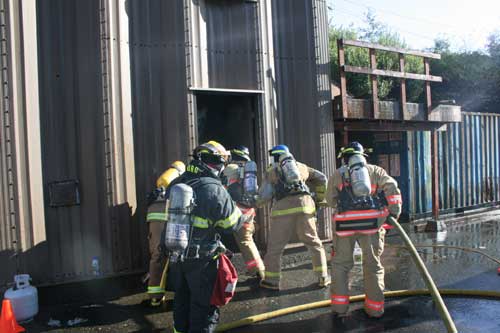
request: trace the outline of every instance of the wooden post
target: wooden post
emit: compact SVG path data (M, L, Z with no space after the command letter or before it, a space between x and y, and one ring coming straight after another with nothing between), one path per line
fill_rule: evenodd
M379 117L379 113L378 86L377 75L370 75L371 80L372 92L372 110L373 114L372 115L373 119L378 119ZM376 57L375 49L370 48L369 50L370 60L370 65L371 69L375 69L377 68Z
M401 116L401 120L405 120L405 116L407 112L407 107L406 102L407 104L406 87L406 79L401 79L400 82L400 102ZM399 67L401 72L405 72L405 59L404 54L400 53L399 56Z
M344 119L348 117L347 95L346 80L346 75L344 70L345 60L345 54L343 40L341 39L337 39L338 53L339 64L340 82L341 102L342 112L342 116Z
M439 173L438 166L439 168L438 155L438 135L436 130L431 130L431 159L432 181L432 213L435 220L437 222L439 215ZM427 120L429 120L429 116L431 112L432 108L432 102L430 82L426 81L425 83L426 107ZM424 67L426 75L430 75L430 64L428 58L424 58Z
M342 133L342 146L345 147L349 144L349 140L347 127L344 127Z

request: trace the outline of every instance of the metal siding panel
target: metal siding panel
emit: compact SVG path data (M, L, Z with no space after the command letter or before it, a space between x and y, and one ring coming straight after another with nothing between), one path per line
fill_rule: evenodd
M280 141L287 143L296 157L306 163L316 168L321 168L321 161L319 129L319 116L311 117L311 110L317 111L318 103L311 87L316 87L316 58L314 54L314 32L311 2L307 1L273 1L273 29L277 83L279 134Z
M462 207L466 206L466 200L467 202L466 194L467 172L467 162L466 147L465 132L465 128L467 117L464 115L462 115L462 121L459 126L460 130L460 145L461 167L460 181L461 187L461 205Z
M449 161L450 169L449 175L450 183L450 197L449 208L456 207L457 191L457 184L455 179L457 172L457 167L456 162L458 158L457 153L455 147L456 124L450 124L448 127L448 131L451 133L448 133L449 141L448 140L450 157Z
M496 116L494 120L494 133L493 137L494 141L495 167L494 165L495 173L495 185L496 201L500 201L500 127L499 129L500 123L500 117Z
M0 118L0 221L0 261L2 269L0 275L0 288L6 287L7 283L12 282L12 276L16 271L17 261L17 257L12 257L17 250L18 244L15 202L15 166L14 168L15 150L13 140L14 135L13 130L13 111L9 102L12 88L10 83L9 72L11 70L8 58L10 45L8 12L7 3L3 0L0 3L0 31L1 35L0 46L0 62L1 70L0 109L1 113Z
M158 176L175 160L187 160L189 152L188 104L187 100L186 51L184 12L184 2L180 0L166 2L157 0L146 2L139 0L129 1L130 43L132 92L132 111L135 149L136 169L137 205L136 222L130 226L130 234L122 234L132 242L139 234L141 247L125 249L129 252L122 260L120 266L127 265L128 257L133 261L134 268L143 268L147 262L147 236L145 220L146 204L146 194L151 191Z
M417 150L418 166L417 176L418 182L418 188L420 189L419 202L419 206L418 213L424 213L426 210L426 174L425 157L424 155L425 149L424 132L418 132L417 135L418 140L417 145L418 152Z
M495 136L494 134L495 148L494 150L495 154L495 174L496 182L495 180L496 192L496 200L500 202L500 116L496 116L495 119L494 128Z
M431 149L431 132L424 132L423 134L424 146L423 163L425 166L425 172L424 187L426 191L425 196L425 201L424 212L430 212L432 209L432 188L431 184L432 180L432 176Z
M467 116L466 123L464 127L465 141L466 143L464 147L466 154L466 164L467 168L466 173L466 187L468 190L463 192L466 194L466 205L468 206L472 205L473 201L473 186L472 188L473 180L473 174L472 169L473 157L471 153L472 149L472 137L471 133L472 123L472 116Z
M480 193L480 205L486 201L485 195L486 173L486 147L484 139L485 138L485 134L484 117L478 117L479 123L479 129L478 133L479 137L479 148L478 146L479 151L481 164L480 171L479 185Z
M316 79L317 83L316 96L320 127L320 140L321 168L328 177L332 175L335 169L336 163L334 125L331 101L330 80L330 69L328 28L326 2L322 1L313 1L313 9L315 20L314 28L316 61ZM332 237L331 222L332 209L325 209L323 218L325 222L322 229L322 238L328 238Z
M481 187L482 167L481 142L480 137L481 139L480 126L480 119L478 116L474 116L474 143L473 147L476 159L475 162L475 176L474 180L475 182L474 186L475 194L475 204L481 203Z
M206 21L207 43L208 50L207 55L209 83L209 87L216 88L251 89L258 89L257 70L257 42L258 38L257 15L258 5L254 3L241 1L222 0L220 1L205 1L203 8Z
M485 183L484 192L484 202L491 202L492 189L491 186L492 175L491 168L491 158L492 154L491 147L492 149L491 140L488 143L488 138L491 138L490 126L491 122L490 120L491 116L487 116L483 117L484 132L483 133L483 142L485 162L485 168L484 185Z
M115 192L116 176L113 170L113 163L123 163L123 157L113 150L113 140L122 140L123 136L113 137L113 132L123 130L115 127L110 109L105 106L110 96L107 84L108 67L106 35L105 25L109 23L105 14L104 1L52 1L51 6L39 5L40 78L42 125L41 133L43 144L44 184L55 180L76 179L80 181L81 206L59 208L46 207L48 244L51 265L46 265L54 268L46 282L67 281L92 277L90 263L93 256L99 257L101 270L104 275L116 273L112 255L119 253L133 252L124 271L131 271L144 265L140 240L146 238L136 236L144 226L131 222L128 204L113 206L113 195L125 195ZM118 234L127 230L127 235L119 240L120 251L115 250Z
M448 156L447 151L447 137L446 132L438 133L438 164L439 168L438 172L439 176L439 207L443 208L447 206L449 190L447 174L446 170L448 165L448 161L447 160Z
M469 116L468 123L466 129L466 134L468 145L467 144L468 162L468 174L467 187L469 190L469 195L468 206L473 206L475 198L474 183L474 169L475 165L474 162L476 158L474 155L473 145L474 143L473 132L474 120L472 116Z
M277 0L272 2L273 24L273 39L275 55L276 83L278 120L278 135L279 141L288 145L296 158L305 163L328 174L332 172L335 166L333 123L330 104L328 54L328 41L327 36L319 33L318 25L326 26L326 5L322 2L302 0L296 1ZM329 228L323 220L319 229L323 236L328 236Z
M460 132L461 124L460 123L456 124L453 124L452 129L453 127L453 147L455 155L454 166L455 164L455 171L453 177L454 177L455 191L455 207L462 207L462 198L461 194L463 190L462 186L461 177L463 166L463 158L461 154L460 145Z

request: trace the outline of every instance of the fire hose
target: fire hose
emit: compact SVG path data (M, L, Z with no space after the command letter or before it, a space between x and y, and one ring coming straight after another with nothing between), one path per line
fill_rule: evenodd
M264 313L251 316L235 321L220 325L217 328L216 332L222 332L241 327L254 324L259 322L302 311L331 306L331 300L324 300L315 302L299 305ZM495 298L500 299L500 292L496 291L480 290L439 289L440 295L453 296L481 297L490 298ZM416 290L401 290L384 292L384 296L387 298L396 297L403 297L429 295L431 292L425 289L420 289ZM356 295L349 298L350 302L359 302L365 300L365 295Z
M487 296L500 298L500 293L496 292L486 292L458 290L443 290L440 292L433 281L426 267L409 237L402 227L394 217L388 217L389 222L396 227L406 245L427 286L429 290L418 290L412 291L406 290L385 292L383 296L390 297L413 296L415 295L430 294L432 297L438 309L440 315L449 333L454 333L458 332L456 327L442 298L441 293L445 294L462 295L477 295L486 293ZM226 331L238 327L249 325L261 321L288 314L306 310L329 306L332 302L325 300L291 307L248 317L237 321L221 325L217 329L217 331ZM354 302L364 300L364 295L350 296L350 302Z

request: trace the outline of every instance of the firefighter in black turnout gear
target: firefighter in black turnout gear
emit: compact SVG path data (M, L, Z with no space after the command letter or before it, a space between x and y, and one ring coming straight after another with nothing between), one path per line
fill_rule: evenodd
M219 178L229 158L229 154L223 146L213 140L196 147L193 153L194 158L187 167L185 173L174 181L167 190L169 199L168 218L163 237L165 246L172 254L170 259L174 266L171 273L175 281L174 316L174 332L182 333L195 332L213 332L219 320L219 308L211 304L211 298L217 274L217 256L226 249L221 242L219 232L233 233L239 230L241 213L221 183ZM178 209L180 201L186 202L190 200L189 210ZM184 193L179 197L175 197L179 193Z

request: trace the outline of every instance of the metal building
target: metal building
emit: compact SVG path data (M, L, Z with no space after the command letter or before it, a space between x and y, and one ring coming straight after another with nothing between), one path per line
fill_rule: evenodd
M288 143L296 158L331 175L334 168L334 134L331 108L326 4L324 0L46 0L0 0L0 63L2 73L0 136L0 286L4 286L17 271L32 274L36 284L51 284L93 278L91 264L93 257L100 261L100 277L144 270L147 258L146 227L144 221L145 197L159 174L175 159L185 160L196 144L210 137L226 145L247 144L262 171L267 164L267 150L276 143ZM263 227L258 235L261 245L265 240L268 221L263 210L260 219ZM330 237L328 213L319 225L322 238Z

